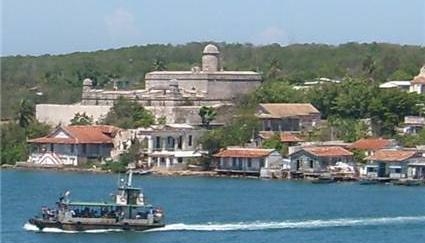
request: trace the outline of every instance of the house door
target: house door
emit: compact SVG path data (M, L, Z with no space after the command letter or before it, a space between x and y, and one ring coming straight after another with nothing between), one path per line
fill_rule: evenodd
M300 160L296 160L296 170L298 171L300 168L300 163L301 165Z
M379 163L378 166L378 171L377 173L378 177L386 177L385 168L385 163Z

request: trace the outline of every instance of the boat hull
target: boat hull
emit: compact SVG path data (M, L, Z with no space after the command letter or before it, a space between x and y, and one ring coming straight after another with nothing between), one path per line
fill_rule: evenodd
M125 222L107 223L97 223L71 222L69 223L65 222L53 221L49 220L45 220L37 218L31 218L28 222L36 226L41 230L45 228L55 228L67 231L77 231L98 230L100 229L115 230L113 229L120 230L143 231L156 228L164 227L166 224L159 223L147 224L143 223L137 224L136 223L130 224Z

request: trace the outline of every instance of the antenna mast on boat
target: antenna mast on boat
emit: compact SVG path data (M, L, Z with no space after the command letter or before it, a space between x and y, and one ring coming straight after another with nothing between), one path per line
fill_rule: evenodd
M132 171L130 168L129 172L127 184L128 187L131 187L132 181Z

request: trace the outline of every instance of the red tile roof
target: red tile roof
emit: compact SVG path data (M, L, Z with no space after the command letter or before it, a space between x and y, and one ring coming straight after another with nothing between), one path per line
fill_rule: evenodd
M312 104L308 103L264 103L259 105L260 111L259 118L278 118L289 117L304 116L314 114L321 114Z
M341 147L337 146L322 146L318 147L306 147L302 149L309 153L319 157L331 157L346 156L350 156L354 154L351 152Z
M77 125L79 126L73 126L59 127L54 130L48 136L28 140L29 143L42 143L65 144L91 144L112 143L112 139L115 135L120 129L114 126L102 125L83 126ZM56 136L61 132L65 133L68 136Z
M281 142L303 142L304 140L300 138L294 134L293 134L289 132L283 132L280 134L280 138Z
M266 157L275 150L271 149L267 149L247 148L228 148L225 150L223 150L213 156L218 157L230 157L249 158L257 158Z
M363 150L373 150L373 151L381 149L387 148L392 144L392 140L388 139L378 138L364 138L354 142L351 146L350 144L349 148Z
M412 157L416 156L417 152L416 151L396 150L389 150L383 149L385 150L380 150L376 151L374 155L369 156L364 159L367 160L373 160L385 162L398 162L403 161Z
M283 142L301 142L305 141L293 133L287 132L281 132L279 136L280 136L280 141ZM272 131L260 131L259 134L260 137L264 139L269 139L273 137L276 133Z

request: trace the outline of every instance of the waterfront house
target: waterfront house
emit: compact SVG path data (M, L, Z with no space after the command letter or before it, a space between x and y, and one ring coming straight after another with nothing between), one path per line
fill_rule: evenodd
M320 120L320 113L312 104L306 103L266 103L258 105L256 115L261 121L262 131L273 131L277 132L288 131L308 131L315 127L319 124Z
M407 176L409 162L413 168L421 157L417 151L411 150L382 149L377 151L372 155L365 158L367 163L361 171L361 176L365 177L376 178L386 178L393 179L406 178ZM412 173L413 176L413 170Z
M418 134L425 126L425 117L419 116L405 116L404 119L404 121L402 125L399 129L400 133L405 135L408 134Z
M313 146L309 147L302 147L298 150L294 152L289 155L291 172L296 173L301 173L305 175L312 174L312 175L328 172L328 166L335 166L337 162L341 162L349 164L353 162L353 153L339 146Z
M186 124L168 124L164 125L153 125L148 128L137 129L136 136L146 147L144 151L144 156L146 159L148 167L154 166L166 168L180 166L184 166L192 160L199 160L203 153L198 145L198 140L205 130Z
M103 125L80 125L76 126L57 126L52 132L46 136L28 140L27 142L31 145L32 151L27 162L36 165L46 166L79 165L89 161L87 160L101 161L107 158L115 159L131 145L131 137L128 131L113 126Z
M358 140L351 144L348 148L352 150L356 150L363 151L366 157L374 154L377 150L394 148L397 144L395 140L394 139L374 138L363 138Z
M248 148L236 147L229 147L226 149L222 150L213 156L218 160L217 165L216 171L219 173L232 174L239 174L248 175L259 176L262 168L269 169L280 169L282 166L282 158L279 152L273 149Z
M420 179L425 180L425 157L419 157L415 159L417 160L412 160L412 161L408 163L407 173L407 177L411 179Z

